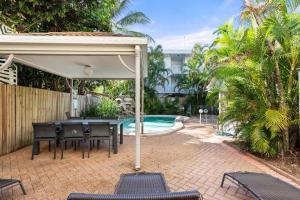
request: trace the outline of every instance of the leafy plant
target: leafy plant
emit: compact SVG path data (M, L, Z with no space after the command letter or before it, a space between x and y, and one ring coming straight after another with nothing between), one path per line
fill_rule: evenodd
M182 114L182 112L180 106L179 99L178 97L174 98L170 98L166 97L165 99L164 97L163 104L164 110L163 114L175 115Z
M98 105L92 104L90 105L89 105L85 108L86 109L82 111L81 116L84 117L98 117L100 116L99 113Z
M192 110L190 111L194 114L198 113L199 105L204 105L206 104L205 100L207 95L207 87L212 77L212 72L213 72L212 68L208 67L205 62L205 58L207 51L209 48L200 44L196 44L193 49L192 56L182 68L182 73L175 76L177 83L174 89L178 88L180 90L187 90L189 94L188 95L186 103L186 106L191 106Z
M145 79L145 87L147 87L153 90L158 86L160 86L164 87L165 83L169 82L166 76L171 73L172 73L169 68L168 70L165 66L163 49L161 45L157 45L156 47L150 47L148 54L148 75Z
M146 114L162 114L166 113L165 105L163 103L159 98L157 94L156 89L157 86L161 86L163 87L168 80L166 76L171 72L169 69L165 68L164 57L163 50L161 45L159 45L155 47L150 47L150 50L148 54L148 75L145 79L145 84L144 91L145 89L144 105L144 109Z
M120 112L120 109L116 101L110 99L106 97L102 98L98 107L98 111L100 116L103 118L117 118Z
M232 21L225 24L216 31L217 36L212 47L207 55L214 58L216 72L214 77L216 85L214 92L217 90L223 94L224 98L220 100L222 105L226 105L225 111L219 115L221 123L235 123L240 134L240 139L244 140L251 151L269 157L277 156L280 151L283 155L293 149L291 138L300 138L300 137L293 127L298 118L298 98L296 68L299 64L300 52L300 45L299 41L300 33L300 17L299 13L292 13L300 4L299 0L273 0L271 1L245 1L245 6L242 15L243 19L247 19L247 26L242 25L235 26Z

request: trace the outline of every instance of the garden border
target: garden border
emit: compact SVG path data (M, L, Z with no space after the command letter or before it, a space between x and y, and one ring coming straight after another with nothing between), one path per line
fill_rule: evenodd
M288 173L281 169L275 166L270 164L264 160L252 154L241 149L234 145L229 142L225 141L223 141L222 144L226 145L228 147L232 148L245 155L248 156L253 159L265 165L274 171L283 176L291 180L295 183L299 185L300 185L300 179L297 178Z

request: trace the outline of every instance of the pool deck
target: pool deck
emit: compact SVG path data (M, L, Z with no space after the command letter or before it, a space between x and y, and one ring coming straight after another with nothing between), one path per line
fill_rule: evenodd
M265 172L285 180L295 185L292 181L282 176L263 164L222 143L223 138L214 136L215 131L212 127L206 126L200 126L197 120L191 120L185 123L185 128L172 134L162 136L146 137L142 137L141 141L142 145L142 171L153 172L161 172L165 174L167 183L172 191L180 191L194 189L199 190L204 196L204 200L236 200L241 199L245 200L250 199L244 192L228 182L226 182L224 188L220 188L220 183L224 172L237 171L242 171ZM65 200L70 192L101 193L113 193L115 185L119 179L121 173L126 173L133 172L134 154L135 150L134 137L130 136L125 136L123 145L120 145L119 154L112 154L111 158L107 158L107 150L105 146L99 150L93 149L90 158L82 159L80 151L75 152L70 149L68 149L63 160L57 159L53 161L52 156L54 154L48 152L48 147L45 143L42 147L41 155L36 156L34 160L30 160L31 146L22 149L4 156L0 157L0 176L3 178L14 178L21 179L28 193L26 196L22 195L20 189L17 187L1 191L0 196L1 200L21 199L26 200Z

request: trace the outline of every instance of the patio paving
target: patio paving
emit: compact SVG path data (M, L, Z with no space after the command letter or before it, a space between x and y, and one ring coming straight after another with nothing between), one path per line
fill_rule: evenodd
M204 199L226 200L249 199L245 193L227 182L224 188L220 188L220 183L224 172L233 171L249 171L269 173L292 183L291 181L281 176L266 166L241 153L226 145L221 143L222 138L216 137L213 134L215 130L210 127L202 127L194 120L185 124L185 128L172 134L162 136L146 137L142 137L142 170L150 172L163 172L171 191L180 191L193 189L197 189L204 195ZM15 187L5 190L0 193L0 199L6 200L15 199L55 200L66 199L69 192L100 193L113 193L115 185L119 179L121 173L133 172L134 150L134 137L128 136L124 138L124 144L120 145L119 154L107 158L107 150L104 146L99 150L93 149L90 158L82 159L80 151L75 152L70 149L68 149L63 160L58 159L54 160L52 158L53 154L48 152L48 147L45 143L42 147L41 155L36 156L34 160L30 160L31 150L30 146L13 153L0 157L0 177L5 178L14 178L21 179L29 195L23 196L19 187Z

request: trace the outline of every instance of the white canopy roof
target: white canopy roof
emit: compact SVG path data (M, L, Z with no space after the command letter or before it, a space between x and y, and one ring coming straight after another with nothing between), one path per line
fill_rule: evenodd
M78 33L36 33L20 34L0 35L0 56L6 56L10 54L14 54L14 61L23 64L64 77L78 79L131 79L135 78L135 48L137 44L141 49L141 67L144 72L144 76L147 69L147 40L146 38L117 35L106 33L88 33L80 32Z
M0 57L9 57L4 65L7 66L12 61L20 63L45 71L72 79L135 79L135 95L136 151L135 168L140 170L140 106L141 100L140 96L141 90L140 85L144 75L147 70L147 38L133 37L98 32L94 33L74 32L67 32L65 33L36 33L22 34L0 35ZM72 109L72 102L70 108Z

